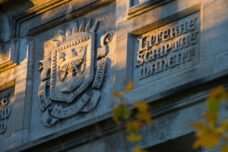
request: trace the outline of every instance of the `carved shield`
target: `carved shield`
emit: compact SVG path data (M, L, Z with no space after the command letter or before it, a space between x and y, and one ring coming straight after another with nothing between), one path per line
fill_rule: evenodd
M94 33L85 32L81 32L70 37L52 51L51 64L50 88L50 99L55 101L59 101L63 102L70 103L76 99L91 83L93 79L94 75L94 54L95 50L94 44L95 38Z
M84 21L78 26L77 21L65 31L60 30L56 36L45 44L45 49L46 55L43 60L40 61L39 66L39 70L41 73L41 80L38 93L40 106L42 113L42 121L45 126L49 127L57 123L59 120L68 118L79 113L85 113L89 112L96 107L101 95L100 90L102 82L104 78L106 63L106 58L108 47L107 43L111 41L113 34L107 33L100 38L100 48L95 49L95 32L99 21L97 21L91 26L92 21L88 19L88 23L85 26Z

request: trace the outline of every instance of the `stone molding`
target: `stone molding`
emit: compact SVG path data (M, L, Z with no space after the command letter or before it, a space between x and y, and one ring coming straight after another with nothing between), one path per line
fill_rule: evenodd
M17 57L15 49L15 45L13 41L11 41L10 44L1 44L1 46L5 46L1 48L0 53L0 72L2 72L12 68L16 66L17 62ZM4 49L7 48L9 49Z
M69 21L76 17L80 16L88 12L97 8L105 5L114 1L116 0L89 0L89 2L87 2L83 5L81 6L77 6L76 9L72 10L66 14L65 13L63 14L59 17L48 21L31 29L28 29L27 35L32 36L33 36L43 31L45 31L55 26ZM44 3L29 9L29 10L18 15L13 18L13 34L11 34L15 37L19 37L20 35L20 25L24 22L41 14L47 12L51 10L58 9L58 7L59 7L72 1L73 0L51 0L46 3ZM74 4L75 6L77 5L75 4ZM70 18L68 17L71 16Z

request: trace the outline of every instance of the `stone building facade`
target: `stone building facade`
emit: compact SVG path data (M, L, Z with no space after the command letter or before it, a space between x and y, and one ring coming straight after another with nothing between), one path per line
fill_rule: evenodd
M152 106L151 113L157 125L151 125L144 127L142 131L144 139L138 144L149 152L207 152L203 149L195 150L191 148L194 140L194 130L189 127L190 123L200 120L202 114L205 110L205 101L209 90L221 85L227 87L228 69L228 0L102 0L0 0L0 6L0 141L0 152L131 152L134 145L124 140L125 132L123 127L117 126L112 120L112 109L119 101L112 97L112 91L122 91L128 82L133 81L135 85L134 89L125 95L128 102L141 101L147 102Z

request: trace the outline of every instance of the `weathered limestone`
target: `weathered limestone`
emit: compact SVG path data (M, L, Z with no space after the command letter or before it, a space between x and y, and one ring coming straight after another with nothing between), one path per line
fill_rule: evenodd
M144 140L139 144L150 151L156 150L174 152L184 151L195 152L192 148L185 149L176 147L179 139L191 140L186 144L193 143L193 130L188 127L190 123L198 120L205 109L204 102L208 94L208 90L220 85L227 87L228 67L228 44L226 39L228 35L228 16L227 10L228 4L227 0L174 0L46 0L42 1L30 0L23 0L23 3L16 3L12 6L12 1L0 2L0 98L0 152L10 151L65 151L72 152L76 151L83 152L127 152L132 150L133 145L124 141L125 132L118 128L112 120L112 109L119 102L111 96L113 91L121 91L129 81L133 81L135 85L134 89L125 95L129 104L138 101L145 101L152 105L153 119L157 120L158 126L148 126L142 129ZM161 149L160 144L175 148Z

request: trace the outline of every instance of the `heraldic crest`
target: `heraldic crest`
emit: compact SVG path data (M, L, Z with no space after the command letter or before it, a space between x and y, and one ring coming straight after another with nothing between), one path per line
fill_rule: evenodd
M99 88L101 87L105 72L107 49L107 42L112 41L112 33L104 34L101 38L101 47L96 50L95 47L95 34L99 21L96 21L93 25L91 18L86 22L84 18L81 22L73 22L67 31L59 31L57 35L46 43L44 47L45 52L49 52L39 64L39 70L41 73L41 82L39 88L38 94L40 98L40 106L42 113L42 120L45 126L50 127L62 119L65 119L75 115L80 112L84 112L85 113L91 111L98 103L100 96Z

